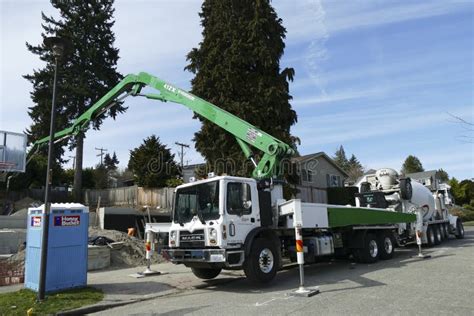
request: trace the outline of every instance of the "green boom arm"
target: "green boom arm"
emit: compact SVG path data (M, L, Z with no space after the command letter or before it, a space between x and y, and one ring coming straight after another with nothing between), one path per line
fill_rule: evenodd
M147 98L165 102L168 101L184 105L196 113L234 135L245 156L253 162L255 166L253 177L258 179L281 176L280 162L284 157L293 155L294 151L290 146L230 113L192 94L147 73L142 72L137 75L129 74L111 90L74 121L70 127L56 133L53 138L57 141L69 137L87 129L90 122L106 111L117 102L130 95L135 96L143 96ZM249 145L254 147L264 153L257 165ZM49 136L36 141L33 145L32 151L49 142ZM159 94L140 94L141 89L148 86L158 90Z

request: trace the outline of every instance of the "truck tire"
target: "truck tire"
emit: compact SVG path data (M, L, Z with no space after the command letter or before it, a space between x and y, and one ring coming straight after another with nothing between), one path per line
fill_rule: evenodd
M393 256L395 249L395 242L393 237L391 233L389 232L383 232L379 235L379 239L378 244L380 246L379 250L380 254L380 259L385 260L387 260L393 258Z
M256 238L252 244L249 256L245 260L243 267L246 276L249 281L255 283L268 283L275 277L279 264L278 253L275 244L271 240L262 238Z
M428 243L427 244L429 247L433 247L435 244L435 233L434 235L433 225L429 225L427 228L426 235L427 233L427 239Z
M447 239L447 234L445 230L445 227L444 222L443 224L439 224L439 228L441 233L441 240L443 241Z
M457 239L463 239L464 237L464 229L463 224L461 219L457 219L456 226L455 235Z
M433 225L434 240L434 244L437 245L441 244L442 240L442 235L440 227L438 224L437 224Z
M402 199L407 200L411 200L413 192L410 178L402 178L404 179L400 179L400 191Z
M371 233L367 233L364 238L363 243L363 248L357 249L357 255L355 256L358 260L359 262L366 263L374 263L379 260L380 253L380 249L379 244L377 240L376 235Z
M222 269L220 268L191 268L192 271L195 276L201 279L203 279L207 280L212 279L218 276L220 273Z
M445 231L445 239L449 239L450 235L449 229L449 225L448 223L445 223L442 225L443 229L444 233Z

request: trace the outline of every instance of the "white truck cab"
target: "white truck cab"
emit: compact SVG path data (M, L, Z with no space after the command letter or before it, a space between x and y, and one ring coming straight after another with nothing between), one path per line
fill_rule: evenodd
M264 225L269 226L272 216L270 197L270 192L264 193L258 190L256 180L249 178L226 176L219 176L182 185L176 188L172 220L169 236L169 249L164 250L165 255L173 262L182 263L193 268L223 268L242 267L245 257L244 253L246 240L251 232L262 226L262 216L265 220ZM261 213L259 197L266 196L264 214Z

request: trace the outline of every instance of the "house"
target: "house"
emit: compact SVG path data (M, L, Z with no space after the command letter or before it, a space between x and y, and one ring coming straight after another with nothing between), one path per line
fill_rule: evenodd
M184 166L183 169L182 174L183 172L183 179L184 183L188 183L192 177L196 178L196 170L202 167L204 167L207 165L204 163L200 163L202 164L193 164Z
M327 188L344 187L344 182L348 175L345 171L340 168L328 155L323 152L316 153L292 158L292 162L295 166L299 181L297 188L299 192L296 194L296 198L300 198L303 202L320 203L327 203Z
M439 173L437 170L429 170L431 171L426 171L414 173L406 174L406 177L410 178L424 185L432 191L436 191L439 187L442 181L441 181Z

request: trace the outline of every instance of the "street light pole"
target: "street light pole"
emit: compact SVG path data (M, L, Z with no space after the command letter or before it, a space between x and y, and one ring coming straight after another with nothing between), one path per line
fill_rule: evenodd
M48 153L47 171L46 178L45 190L44 207L43 226L41 248L40 271L38 295L38 300L41 301L45 299L46 277L47 255L48 248L49 226L50 209L51 209L50 197L52 177L52 169L54 150L54 144L55 122L56 113L55 109L56 105L56 91L58 66L60 59L64 56L71 45L69 41L63 38L53 37L44 38L44 45L52 50L55 59L52 101L50 121L50 129Z

